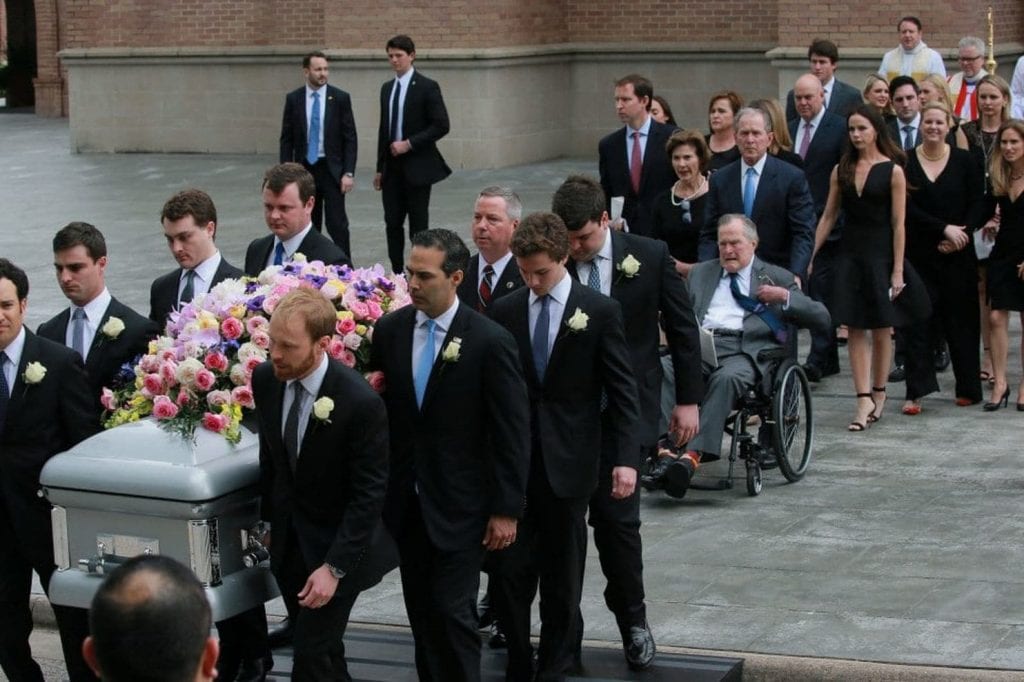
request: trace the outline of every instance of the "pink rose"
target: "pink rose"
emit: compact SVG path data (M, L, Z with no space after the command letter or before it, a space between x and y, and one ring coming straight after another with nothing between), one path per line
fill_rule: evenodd
M207 403L210 407L218 407L231 401L232 397L231 391L223 390L215 390L209 392L206 397Z
M367 304L361 301L353 301L349 307L350 311L352 312L356 319L365 319L369 317L369 308Z
M281 295L276 295L272 294L267 296L264 300L262 307L265 313L272 315L273 311L276 307L280 300Z
M225 430L229 424L229 420L225 415L206 412L202 418L202 423L203 427L211 431L219 433Z
M229 361L225 354L216 351L212 351L207 354L204 360L204 364L206 368L213 371L222 372L226 371L229 365Z
M257 315L250 318L246 322L246 327L250 335L254 334L256 331L261 330L265 331L269 325L269 321L264 317L260 315Z
M356 356L351 351L346 348L343 351L339 360L349 368L355 367L356 363Z
M383 314L382 308L380 306L376 301L367 301L368 312L369 310L368 316L371 320L375 321L379 319Z
M252 390L250 386L246 385L242 386L238 386L231 391L231 397L232 401L246 408L254 408L255 406Z
M341 320L336 323L336 331L341 337L356 330L356 325L355 321L349 317Z
M228 317L221 323L221 332L224 337L229 340L235 340L241 337L244 330L242 323L236 318L232 317Z
M172 361L165 361L160 367L159 375L161 379L169 385L173 385L176 384L176 364Z
M245 371L247 375L251 375L254 369L266 361L259 357L251 357L245 361Z
M204 392L211 390L216 382L216 377L212 372L207 369L202 369L197 372L195 376L195 385L197 389Z
M385 376L382 371L373 371L365 375L365 378L374 391L379 394L384 392L386 385Z
M188 403L189 399L189 395L185 388L183 387L179 389L179 391L176 400L177 406L184 406Z
M342 354L346 351L343 340L335 336L331 338L327 350L328 354L335 360L342 360Z
M139 366L144 372L151 373L159 371L160 359L156 355L148 354L142 357L140 361Z
M117 405L115 397L112 391L108 388L103 387L101 394L101 403L105 409L112 412L117 409Z
M153 415L158 419L164 420L173 418L179 413L179 407L166 396L162 395L155 398L153 408Z
M268 350L270 345L270 338L268 332L261 330L256 330L251 335L251 340L254 345L264 350Z
M164 379L158 374L146 374L143 380L143 386L144 390L155 396L162 393L164 389Z
M177 354L176 350L172 348L162 350L159 354L160 360L165 362L170 361L177 361Z

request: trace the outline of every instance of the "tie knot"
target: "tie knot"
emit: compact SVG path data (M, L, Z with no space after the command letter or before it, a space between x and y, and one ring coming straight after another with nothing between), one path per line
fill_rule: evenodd
M295 400L300 400L303 398L305 391L304 387L301 381L295 380L292 385L293 392Z
M196 273L194 269L187 269L184 274L185 278L188 282L192 282L196 276Z
M804 126L806 130L809 130L813 128L813 123L810 121L806 121Z
M755 168L753 167L748 167L746 172L746 176L748 177L752 177L756 176L757 172Z
M9 361L9 359L5 351L0 351L0 369L2 369L5 364Z
M641 134L639 130L635 130L632 132L632 136L634 140L639 140Z
M312 97L314 101L318 100L319 96L319 92L317 91L313 91L312 93Z
M912 131L913 130L913 126L908 124L903 127L903 131L908 133Z
M494 269L491 264L486 264L483 270L483 274L487 276L494 274Z
M550 295L543 295L537 298L540 303L542 308L543 309L547 309L549 305Z
M425 324L428 334L432 334L436 331L437 323L434 319L428 319Z
M85 312L83 308L75 306L72 315L72 320L81 320L86 318Z

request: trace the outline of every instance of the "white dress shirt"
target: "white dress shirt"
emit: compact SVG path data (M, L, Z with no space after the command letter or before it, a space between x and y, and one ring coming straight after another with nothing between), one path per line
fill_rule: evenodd
M823 85L824 96L824 100L823 109L827 110L833 90L835 86L836 80L834 74L827 83Z
M212 281L220 265L222 258L218 250L214 255L204 261L193 269L196 275L193 281L193 295L194 297L208 292L212 285ZM191 301L181 301L181 297L186 285L186 276L188 271L182 267L180 276L177 299L183 303L187 303Z
M416 323L413 328L412 367L414 378L421 357L425 349L427 341L427 323L430 318L423 311L417 310L416 315ZM459 300L457 296L450 307L443 313L434 319L435 324L434 335L434 360L436 361L437 354L442 351L442 345L452 324L459 305Z
M564 276L548 293L549 300L548 309L549 314L548 353L549 358L554 343L558 335L571 287L571 278L567 271ZM529 305L528 312L530 336L532 340L542 305L539 301L539 297L531 290L529 297Z
M723 269L722 274L701 324L704 329L716 329L742 330L744 317L746 313L733 296L731 290L731 279L728 272ZM749 295L752 266L752 261L737 272L738 288L742 294Z
M899 132L899 148L904 149L905 140L907 136L907 131L905 131L905 127L909 125L913 129L909 132L912 137L912 144L916 144L917 137L920 126L921 118L920 112L909 122L905 122L897 118L897 124Z
M320 122L318 138L318 158L324 157L324 117L326 104L327 90L326 84L315 90L309 87L308 82L305 88L306 100L306 109L307 135L314 114L319 118ZM319 94L318 111L313 112L313 94L315 92ZM306 150L302 150L302 155L304 160Z
M8 345L5 349L1 349L6 355L8 361L4 363L3 371L9 391L13 394L14 386L17 377L17 373L24 347L26 336L25 328L22 326L18 334Z
M297 430L300 451L302 441L307 428L312 410L312 405L319 393L327 371L329 362L328 354L324 353L320 363L306 377L287 381L286 383L282 405L281 426L281 432L283 436L290 409L294 400L294 391L293 384L297 381L303 386L304 392L299 410Z
M302 243L312 228L312 223L309 223L302 231L282 242L279 237L274 236L273 245L268 256L265 266L270 266L274 264L274 261L277 244L283 243L284 247L283 263L285 264L291 261Z
M627 166L632 170L631 164L634 140L633 135L634 132L640 132L640 137L639 141L640 145L641 164L645 157L645 152L650 130L652 118L648 115L643 123L639 128L635 130L627 125L624 130L626 137Z
M112 299L106 286L101 293L83 307L85 315L83 334L83 361L87 358L100 323ZM69 309L69 318L65 338L65 345L73 349L74 311L78 306L72 305Z
M605 240L601 248L591 261L576 262L576 271L579 280L584 286L588 286L590 271L596 262L599 274L602 294L611 296L611 283L614 271L611 234L609 229L605 229Z
M397 132L395 141L405 140L404 127L404 105L408 91L414 72L414 68L410 68L403 76L396 76L395 80L402 85L399 94L397 126L395 129ZM388 120L390 124L390 116L394 106L394 86L388 105Z

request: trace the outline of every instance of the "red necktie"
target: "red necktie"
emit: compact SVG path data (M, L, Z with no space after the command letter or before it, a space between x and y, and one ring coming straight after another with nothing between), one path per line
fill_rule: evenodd
M633 140L633 146L631 154L630 175L632 188L635 194L639 194L642 168L642 159L640 145L640 132L635 130L632 134Z
M483 276L479 288L479 298L478 311L483 312L489 305L492 298L492 293L491 280L494 274L494 268L488 263L483 270Z

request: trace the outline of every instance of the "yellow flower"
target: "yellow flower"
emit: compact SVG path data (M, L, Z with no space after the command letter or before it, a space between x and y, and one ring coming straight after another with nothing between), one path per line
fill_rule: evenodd
M350 311L347 310L337 311L337 318L339 321L347 319L354 319L354 314Z
M367 331L367 326L362 324L357 324L355 328L355 332L361 336L365 335Z

